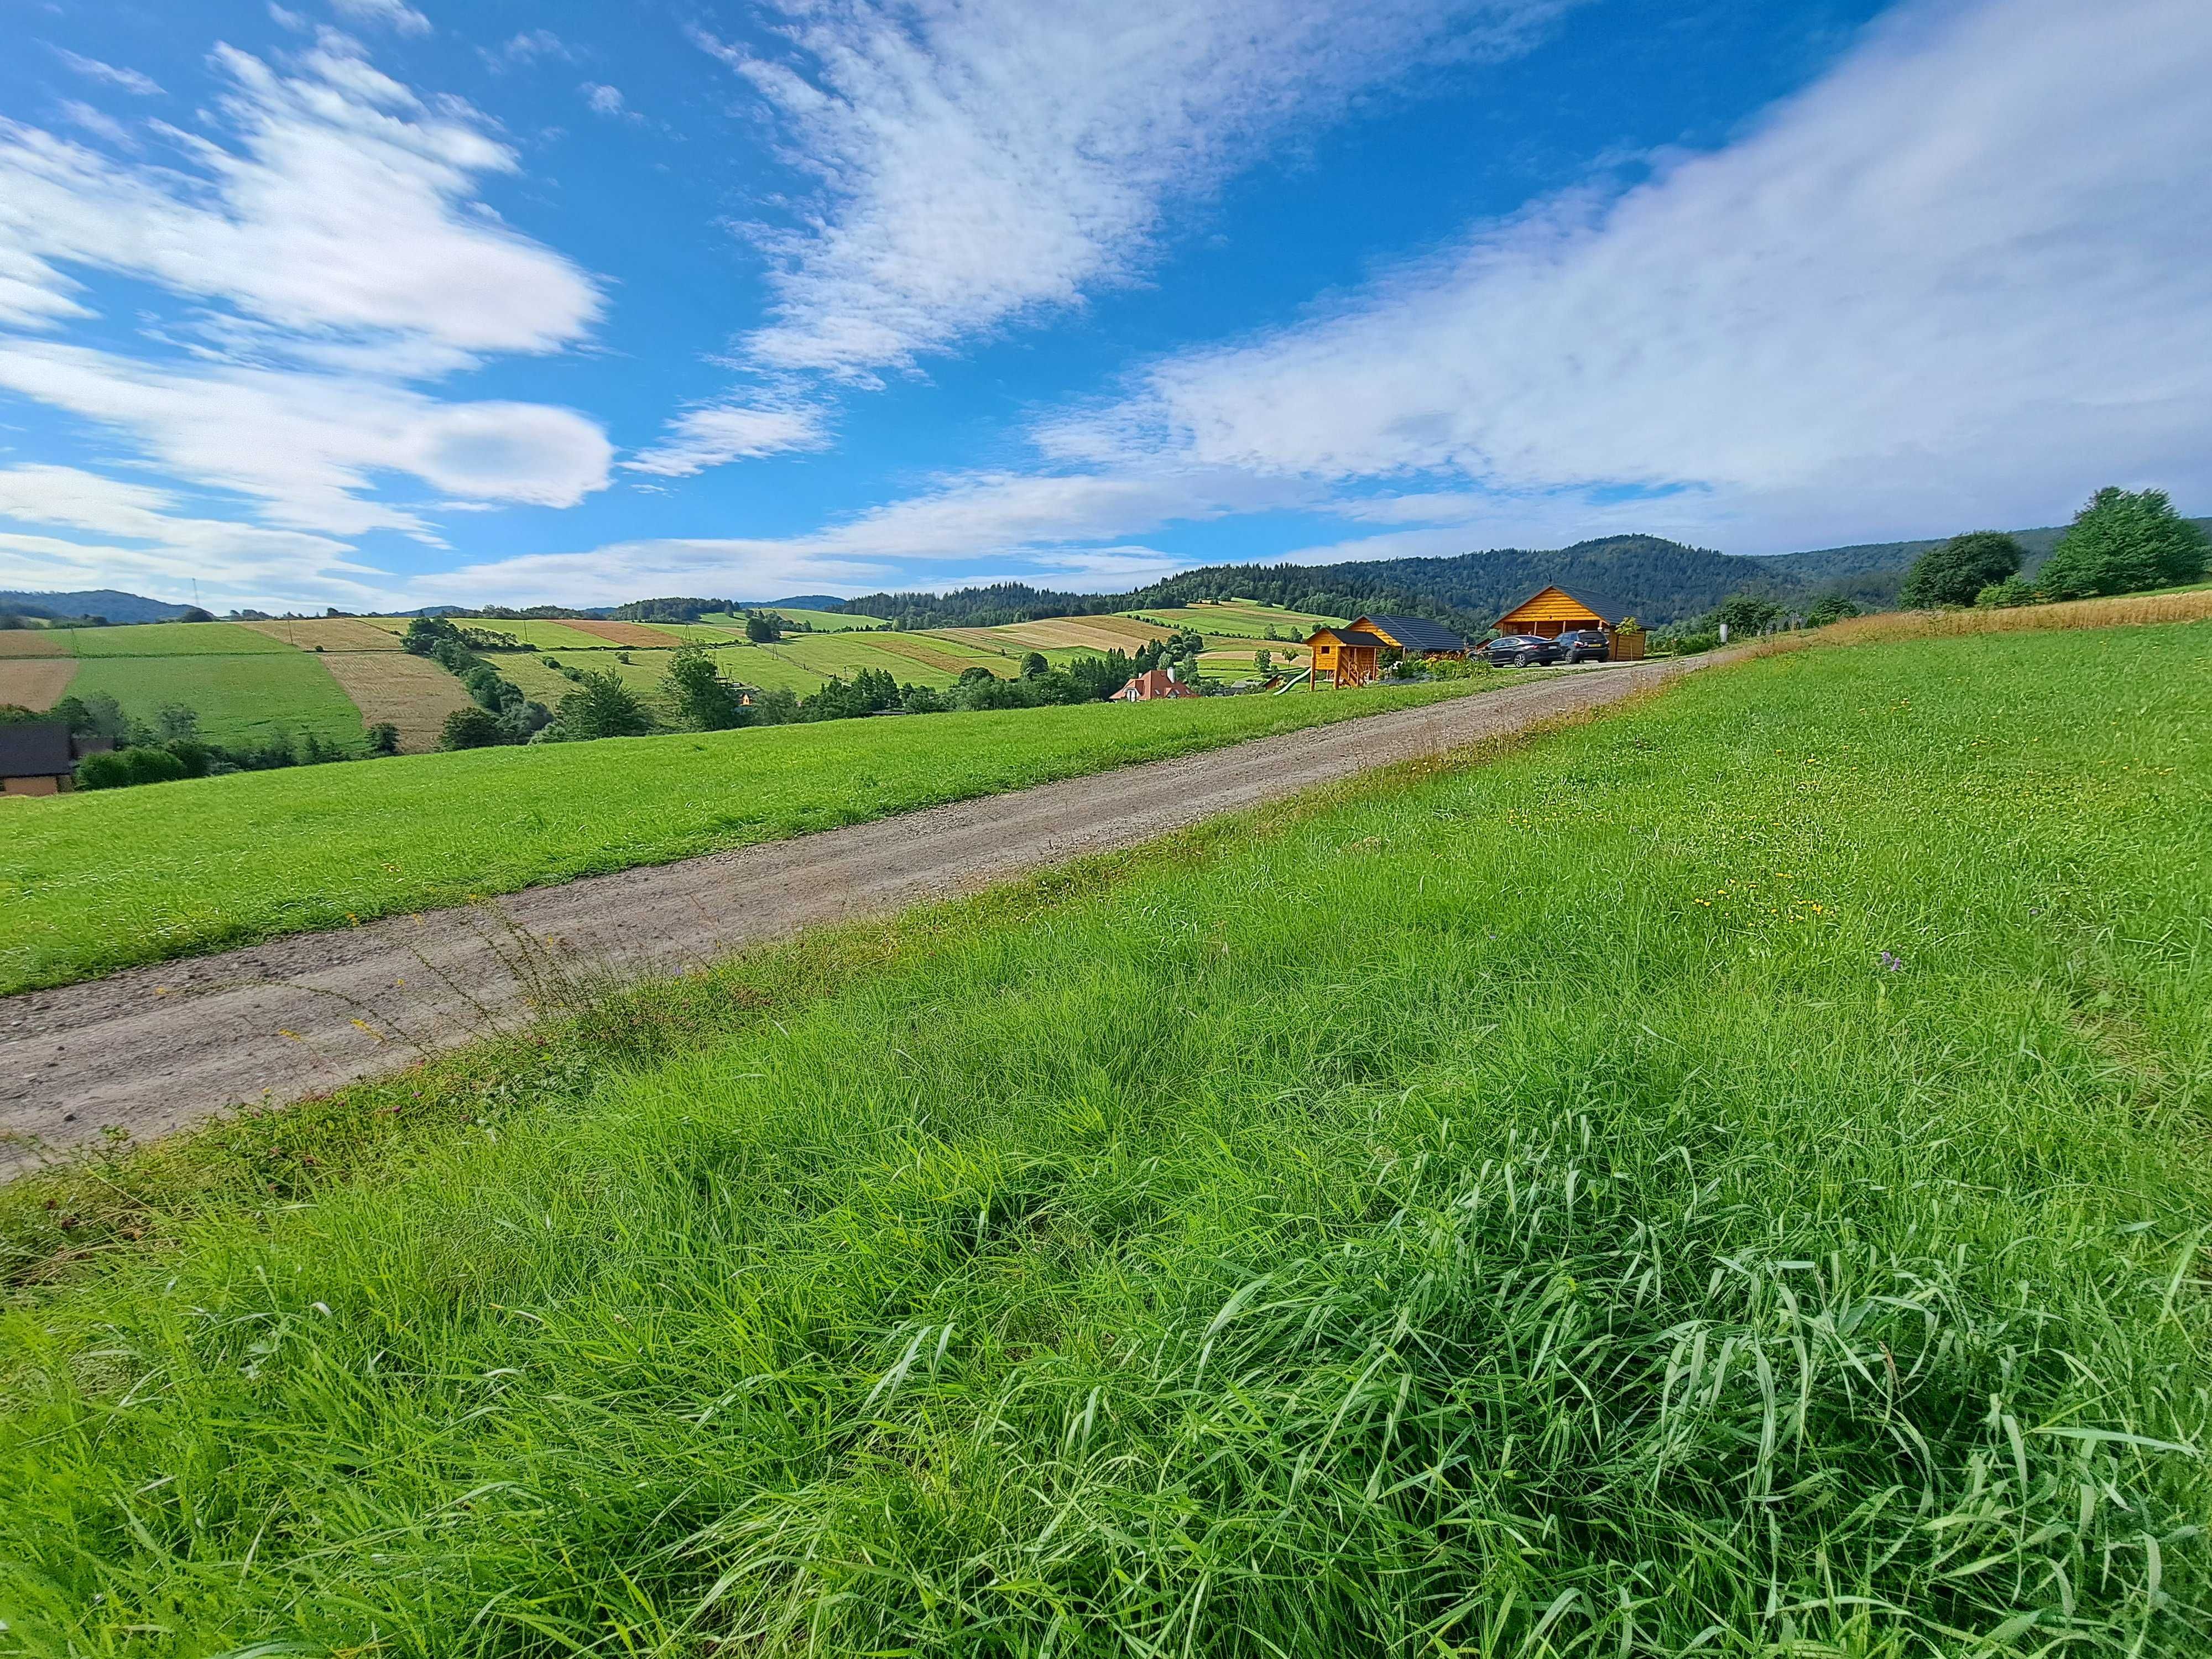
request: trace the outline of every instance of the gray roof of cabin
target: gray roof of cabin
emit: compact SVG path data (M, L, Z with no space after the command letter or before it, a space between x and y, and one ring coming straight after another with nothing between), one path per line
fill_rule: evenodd
M1343 644L1358 647L1380 649L1386 647L1388 642L1375 634L1347 628L1328 628L1316 630L1316 637L1322 634L1329 635Z
M0 777L62 776L74 771L69 727L58 720L0 725Z
M1455 651L1466 649L1466 641L1445 625L1424 617L1391 616L1369 616L1365 620L1399 642L1401 647L1420 650Z

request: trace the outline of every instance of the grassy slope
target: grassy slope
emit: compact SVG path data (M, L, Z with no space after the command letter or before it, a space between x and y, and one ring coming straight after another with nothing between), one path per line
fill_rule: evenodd
M1455 695L1466 687L1440 686L1316 697L1081 707L763 728L738 732L422 756L355 765L246 775L37 800L0 801L0 993L63 982L133 963L199 952L262 938L759 842Z
M53 630L80 658L93 659L116 657L163 657L241 654L284 655L296 647L242 624L222 623L124 625L103 629L70 629Z
M227 1130L197 1215L149 1209L102 1273L40 1293L6 1324L0 1584L21 1650L213 1655L265 1638L386 1652L1492 1653L2202 1653L2207 1587L2205 1436L2207 1298L2187 1243L2212 1221L2206 1161L2212 697L2197 629L2001 638L1796 653L1733 670L1474 771L1389 789L1255 841L1214 831L1048 896L851 935L849 983L799 1002L769 958L663 991L584 1031L357 1094L386 1154L349 1182L303 1164L280 1116ZM1318 956L1289 948L1316 915L1359 918ZM27 1201L9 1220L68 1237Z
M357 749L362 732L362 715L329 671L325 658L270 641L268 651L231 655L211 653L162 656L131 654L88 656L68 689L78 696L103 692L114 696L128 714L149 720L162 705L176 702L198 711L202 735L226 745L250 744L282 733L316 735ZM165 628L173 632L192 625L171 623Z

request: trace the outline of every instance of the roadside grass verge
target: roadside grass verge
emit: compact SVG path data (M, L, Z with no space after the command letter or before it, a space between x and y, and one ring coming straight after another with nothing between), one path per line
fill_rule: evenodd
M1879 612L1833 623L1815 632L1788 637L1810 643L1851 644L1898 640L1955 637L1990 633L2154 625L2212 620L2212 585L2002 609Z
M367 764L263 772L41 799L0 799L0 993L54 985L131 965L749 844L1462 695L1480 682L1313 696L1113 704L811 724L571 744L407 756ZM320 659L289 653L269 659L207 659L319 675L343 702ZM358 737L359 715L345 702L344 736Z
M2212 690L2189 629L2020 634L1775 655L1440 776L1359 786L1249 838L1217 827L1086 878L846 933L747 1004L744 963L610 1000L613 1024L555 1067L464 1054L420 1075L459 1079L446 1122L335 1173L277 1158L261 1192L244 1178L32 1286L0 1320L0 1593L15 1652L398 1654L2199 1654L2206 1650L2208 1291Z

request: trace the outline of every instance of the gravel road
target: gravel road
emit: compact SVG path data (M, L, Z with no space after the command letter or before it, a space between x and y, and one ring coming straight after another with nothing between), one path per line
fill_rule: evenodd
M118 1126L144 1141L244 1103L289 1103L527 1019L531 959L577 962L629 972L691 967L815 926L956 895L1081 856L1133 845L1212 816L1263 804L1358 770L1444 751L1644 691L1696 665L1694 659L1554 675L1502 690L741 849L524 891L502 899L120 972L88 983L0 1000L0 1169L18 1169Z

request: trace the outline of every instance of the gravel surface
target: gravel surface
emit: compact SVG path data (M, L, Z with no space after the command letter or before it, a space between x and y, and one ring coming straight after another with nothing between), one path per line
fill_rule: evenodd
M123 971L90 982L0 1000L0 1167L18 1169L118 1126L144 1141L242 1103L288 1103L526 1021L544 969L680 970L815 926L973 890L1055 863L1136 844L1207 817L1279 799L1355 771L1449 750L1648 690L1698 664L1697 659L1556 674L1504 689L730 852L531 890L495 901Z

